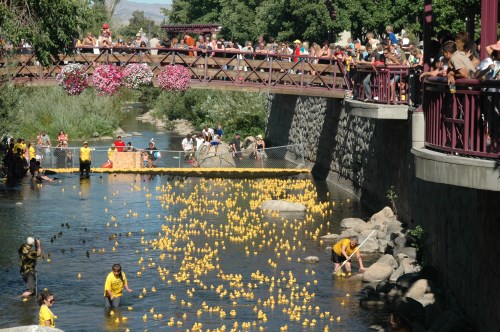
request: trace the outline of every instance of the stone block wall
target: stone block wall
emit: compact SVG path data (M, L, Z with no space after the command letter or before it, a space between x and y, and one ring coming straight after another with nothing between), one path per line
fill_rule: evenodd
M314 176L335 183L355 195L365 204L375 210L389 204L386 191L393 186L398 196L397 207L399 218L412 226L421 225L428 234L426 252L428 261L439 270L444 283L448 286L475 329L487 331L494 330L500 325L500 301L497 295L500 294L500 264L496 264L495 258L500 254L500 196L498 192L483 191L427 182L416 178L411 147L411 116L406 120L381 120L358 117L347 114L343 107L343 100L289 95L270 95L266 131L266 146L272 146L302 143L306 152L305 157L310 164Z

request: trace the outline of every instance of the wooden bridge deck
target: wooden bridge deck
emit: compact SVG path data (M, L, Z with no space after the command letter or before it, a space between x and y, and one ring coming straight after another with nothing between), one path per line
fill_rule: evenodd
M66 64L77 63L85 65L90 76L98 65L105 64L115 64L121 66L133 63L148 63L154 75L154 85L158 74L165 65L181 65L189 69L191 76L191 87L196 88L202 88L222 90L261 91L273 93L315 96L334 98L343 98L344 92L349 86L342 63L336 60L329 60L324 63L316 63L318 59L306 56L301 56L301 61L294 62L288 57L239 52L225 52L216 56L208 56L204 54L192 56L174 49L164 50L165 54L155 55L148 54L146 50L132 54L116 54L109 50L101 50L99 54L85 53L62 55L52 65L45 67L39 65L34 54L19 54L0 57L0 75L18 84L41 85L52 85L57 84L56 76Z

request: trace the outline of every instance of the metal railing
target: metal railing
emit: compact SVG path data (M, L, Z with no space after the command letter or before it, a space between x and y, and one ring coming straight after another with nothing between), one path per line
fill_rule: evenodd
M172 168L190 168L195 167L214 168L225 167L248 168L273 168L288 169L302 167L304 164L304 150L302 145L297 144L266 148L262 150L256 151L252 148L242 148L240 153L221 148L217 152L213 146L208 151L208 146L202 146L199 151L188 152L182 151L172 151L159 149L155 151L159 153L152 162L153 167ZM80 147L75 147L61 148L51 147L49 148L44 148L37 152L37 158L40 162L42 167L47 168L75 168L79 167L79 153ZM99 168L104 166L108 161L108 149L100 148L91 148L92 152L92 168ZM141 157L141 168L148 168L148 157L146 152ZM146 150L137 149L138 153ZM118 154L129 152L116 152Z
M181 65L189 69L191 74L192 84L211 84L241 86L247 85L286 90L294 89L311 91L328 92L336 91L342 93L346 89L350 88L350 82L346 79L344 67L341 60L330 58L318 58L307 55L290 55L236 51L166 48L161 49L141 48L118 48L82 48L69 50L67 54L62 54L50 66L44 67L39 64L34 54L16 54L8 56L0 56L0 75L9 76L13 79L48 80L54 80L65 64L72 63L78 63L86 66L87 72L90 76L98 65L112 63L122 66L132 63L147 63L153 72L155 79L164 65Z
M423 109L426 123L425 146L431 149L451 154L500 159L500 81L456 80L456 93L450 93L450 89L445 78L427 78L424 83L424 98Z
M357 64L356 69L357 73L354 78L354 90L355 99L367 102L400 105L408 105L410 94L409 82L410 74L410 67L397 65L380 65L374 66L367 64Z

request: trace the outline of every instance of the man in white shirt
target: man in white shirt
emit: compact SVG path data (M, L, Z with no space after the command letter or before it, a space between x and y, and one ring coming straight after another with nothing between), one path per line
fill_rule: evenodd
M152 39L149 40L149 46L151 49L150 53L152 54L150 55L157 55L158 53L157 47L158 49L160 46L160 41L157 34L154 34Z
M187 160L189 157L190 153L194 152L194 149L193 140L190 134L187 134L185 138L183 139L181 144L182 144L183 151L185 152L185 159Z

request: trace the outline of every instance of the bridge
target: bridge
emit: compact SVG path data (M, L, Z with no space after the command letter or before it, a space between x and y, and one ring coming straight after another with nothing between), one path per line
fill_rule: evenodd
M238 90L250 92L261 91L272 93L314 96L332 98L343 98L345 90L350 88L342 61L334 59L322 59L304 55L300 56L256 53L233 51L214 52L194 49L187 50L174 48L155 49L147 48L79 48L62 55L49 66L41 66L33 54L15 54L0 56L0 75L9 78L16 84L45 85L57 84L56 77L65 64L76 63L85 65L90 76L98 65L105 64L115 64L121 66L133 63L147 63L154 74L154 83L156 83L157 75L165 65L182 65L189 69L191 76L191 87L224 90Z

